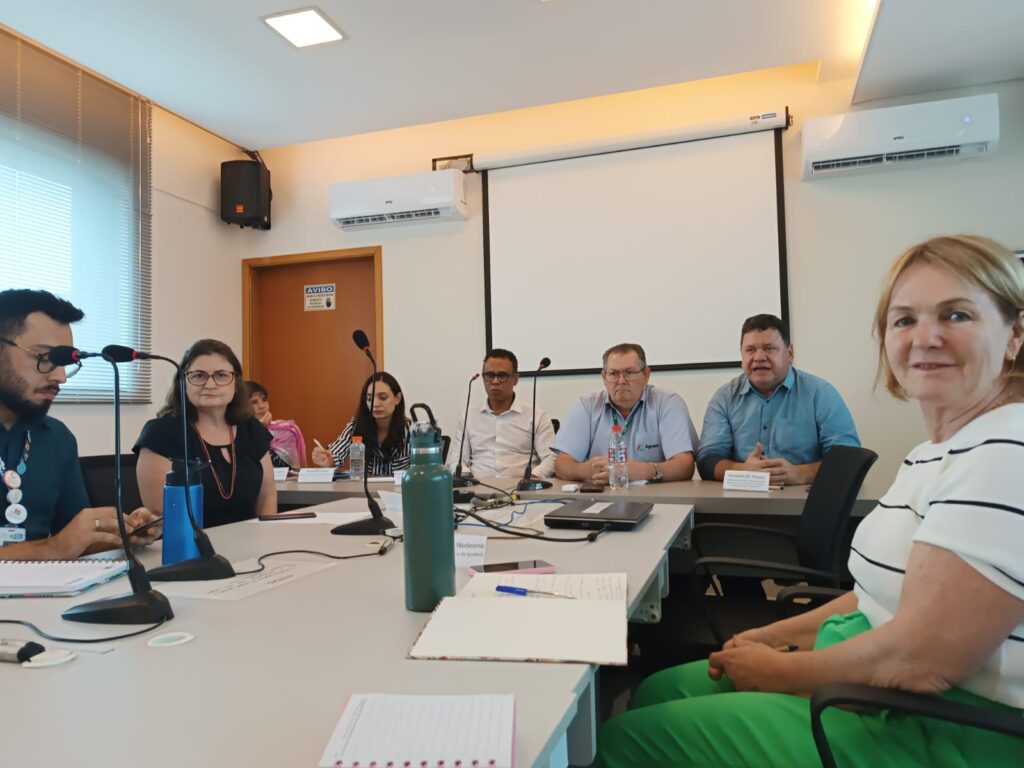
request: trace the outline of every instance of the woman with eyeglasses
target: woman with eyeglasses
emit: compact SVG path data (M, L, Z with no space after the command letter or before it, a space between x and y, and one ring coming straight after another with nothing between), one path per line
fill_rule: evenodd
M320 467L341 466L348 456L353 437L360 436L366 448L365 459L367 473L371 476L389 476L396 471L408 469L410 460L408 423L401 387L391 374L382 371L367 379L363 386L356 414L348 423L340 435L326 449L317 444L312 453L313 463ZM370 402L371 384L375 379L376 383L372 413Z
M277 499L269 450L271 434L253 415L242 379L241 364L229 346L217 340L203 339L191 345L180 363L186 380L186 410L191 428L189 436L189 458L202 460L209 466L201 471L204 501L204 529L277 512ZM174 378L163 407L144 427L133 449L138 454L137 473L139 487L144 504L155 511L162 511L163 487L172 459L183 455L179 382Z

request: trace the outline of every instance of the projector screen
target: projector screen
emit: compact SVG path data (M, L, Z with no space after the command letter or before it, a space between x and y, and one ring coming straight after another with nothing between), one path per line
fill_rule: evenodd
M551 373L590 373L600 370L602 351L619 342L637 342L647 350L648 364L657 370L738 366L740 329L744 318L761 312L787 317L785 253L780 129L496 169L483 172L485 208L484 244L485 302L488 348L509 348L518 356L526 373L545 355L552 359Z

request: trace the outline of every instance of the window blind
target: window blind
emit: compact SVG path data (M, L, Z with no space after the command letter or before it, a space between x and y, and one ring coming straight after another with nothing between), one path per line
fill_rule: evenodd
M0 288L42 288L69 300L85 312L85 319L74 326L75 345L95 352L111 342L149 350L151 334L151 121L149 103L14 35L0 29ZM108 402L113 396L113 375L109 364L93 358L62 389L61 402ZM122 396L125 402L150 403L150 364L121 366Z

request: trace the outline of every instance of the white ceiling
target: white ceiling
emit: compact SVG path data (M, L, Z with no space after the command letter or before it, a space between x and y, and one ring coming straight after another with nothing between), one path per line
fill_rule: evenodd
M405 0L321 0L318 5L347 35L343 42L295 50L261 21L261 17L297 7L286 0L0 0L0 21L16 31L145 96L188 119L248 148L263 148L558 102L810 61L821 61L823 78L853 77L861 54L875 0ZM972 0L969 13L926 14L923 8L959 4L956 0L884 0L857 86L858 100L898 94L899 88L932 89L972 82L1023 76L1021 45L1010 34L1021 29L1023 3L1012 0ZM957 32L945 34L943 51L932 51L924 44L931 33L920 19ZM979 40L972 35L980 16L992 34ZM1000 26L1003 17L1011 15L1016 23ZM923 41L907 56L908 43ZM986 67L971 66L981 57ZM961 53L950 58L950 45Z

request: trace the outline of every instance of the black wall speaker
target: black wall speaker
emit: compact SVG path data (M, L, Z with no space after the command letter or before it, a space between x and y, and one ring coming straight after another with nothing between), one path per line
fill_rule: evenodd
M255 160L235 160L221 163L221 217L224 222L242 227L250 226L256 229L267 230L271 229L271 202L270 173L266 166Z

